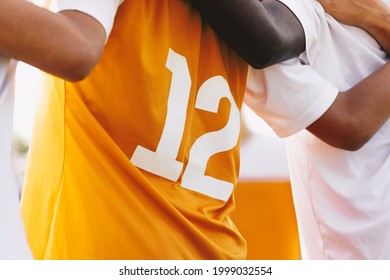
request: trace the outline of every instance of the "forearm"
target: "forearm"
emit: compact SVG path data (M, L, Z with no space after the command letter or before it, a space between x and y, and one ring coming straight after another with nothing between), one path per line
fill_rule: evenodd
M356 26L366 30L368 32L373 36L388 54L390 54L390 8L381 0L318 0L323 6L326 12L333 16L334 18L343 23Z
M63 14L56 14L23 0L1 0L0 19L0 52L10 57L23 61L52 74L71 80L78 80L83 78L97 62L104 45L104 30L90 17L80 13L72 12L66 12Z
M339 94L335 101L325 114L314 123L308 127L308 130L321 139L331 145L340 148L348 150L357 150L373 137L373 136L388 119L390 116L390 79L388 78L390 74L390 62L347 91Z
M288 59L297 56L304 51L304 33L301 24L292 12L283 4L278 1L270 0L263 1L253 0L190 0L209 24L231 47L251 65L255 68L262 68Z
M365 30L371 34L378 42L387 53L390 54L390 9L384 4L383 9L379 10L375 13L369 14L371 15L366 15L367 19L366 21L366 26L362 26Z

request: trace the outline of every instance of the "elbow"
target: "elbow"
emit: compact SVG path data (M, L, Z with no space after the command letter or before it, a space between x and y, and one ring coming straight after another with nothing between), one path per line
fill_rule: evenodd
M73 65L67 65L67 67L62 69L59 73L55 75L67 81L72 82L78 82L84 80L89 74L92 70L92 68L84 65L75 64Z
M82 80L86 78L97 64L100 58L100 54L92 52L83 52L78 55L72 58L67 60L64 64L65 64L62 70L61 78L71 82L77 82Z
M346 140L344 141L340 141L337 143L333 143L333 145L331 144L333 146L337 148L352 152L357 151L363 147L369 140L369 138L362 137L364 138L359 138Z
M356 129L355 131L345 131L342 133L338 133L338 137L334 137L328 141L324 141L326 142L330 145L336 148L337 148L352 152L357 151L363 147L372 137L373 136L371 133Z
M374 132L368 128L360 122L345 122L345 119L340 116L336 119L323 116L318 120L307 128L313 135L320 139L327 144L335 148L353 152L358 150L362 148L373 136Z
M89 75L93 68L90 64L85 64L80 62L70 65L69 64L69 68L64 70L62 76L60 77L70 82L78 82L83 80Z
M380 127L371 123L366 116L359 117L359 115L353 114L352 117L348 117L344 116L342 123L344 124L340 126L334 125L339 128L333 131L333 140L336 142L332 145L338 148L349 151L356 151L361 149L366 143L370 141ZM337 121L332 122L337 124ZM349 119L351 121L345 121Z
M103 50L104 46L98 47L85 42L74 45L78 47L69 48L66 52L59 54L54 59L59 63L54 63L54 68L49 72L65 80L72 82L77 82L82 80L86 78L97 64L101 57Z

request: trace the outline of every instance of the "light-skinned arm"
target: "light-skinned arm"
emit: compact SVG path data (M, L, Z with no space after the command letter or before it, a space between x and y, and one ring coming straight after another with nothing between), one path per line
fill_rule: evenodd
M44 71L55 75L70 81L77 81L83 79L92 69L97 63L103 51L105 40L105 31L101 24L93 18L83 13L75 11L66 11L58 13L54 13L24 0L0 0L0 39L0 53L32 65Z
M318 0L323 6L326 12L333 16L334 18L343 23L359 27L365 30L373 36L387 53L390 54L390 9L388 5L383 2L383 0Z

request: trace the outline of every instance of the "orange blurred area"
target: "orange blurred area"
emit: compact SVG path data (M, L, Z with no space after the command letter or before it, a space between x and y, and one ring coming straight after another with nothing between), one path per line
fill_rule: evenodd
M239 230L247 241L248 251L247 260L294 260L301 259L298 231L289 176L288 163L284 140L276 136L272 129L260 118L245 105L242 109L243 116L242 131L240 175L235 191L236 209L232 214L232 218Z
M250 260L259 260L263 259L272 260L295 260L300 259L299 239L298 234L297 225L291 190L289 181L275 182L260 181L256 182L252 181L242 181L237 185L235 194L236 200L236 210L232 213L232 218L244 237L247 241L248 249L248 254L247 258Z

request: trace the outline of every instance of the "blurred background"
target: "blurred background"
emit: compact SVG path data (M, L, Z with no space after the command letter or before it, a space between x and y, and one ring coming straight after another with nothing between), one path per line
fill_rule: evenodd
M21 188L26 160L30 140L32 131L37 100L38 97L43 85L43 74L40 70L19 61L17 68L16 77L16 89L14 115L14 152L13 150L15 169L20 189Z

